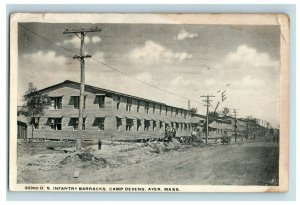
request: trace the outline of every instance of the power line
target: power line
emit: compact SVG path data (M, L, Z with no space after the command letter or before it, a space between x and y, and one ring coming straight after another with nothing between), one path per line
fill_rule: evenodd
M182 98L196 102L201 103L201 102L193 100L183 96L181 96L172 92L165 90L149 83L136 78L117 69L116 69L109 65L92 57L92 59L99 63L100 63L109 68L113 70L115 70L115 71L127 76L128 77L145 84L157 89L168 93L176 96Z
M151 84L147 82L146 82L134 77L131 75L121 71L107 64L92 57L93 60L105 66L106 67L111 69L128 77L135 80L140 82L157 89L159 90L167 93L184 99L190 100L197 103L201 103L201 102L196 100L185 97L161 88L157 86ZM71 52L75 54L79 54L78 52L74 51L73 50L60 45L37 33L20 24L18 25L20 26L24 29L39 37L44 40L56 46L57 47L61 48L69 52Z
M29 29L21 24L18 24L19 26L28 31L39 37L44 40L58 47L70 52L75 54L79 54L78 52L71 50L73 49L66 48L62 46L61 46L53 41L52 41L45 37Z
M78 128L78 134L77 145L76 147L77 151L80 151L82 147L82 140L83 120L84 103L85 79L85 58L90 58L93 56L89 55L84 55L83 52L84 43L86 34L90 32L100 32L101 30L102 29L94 28L96 29L91 28L89 29L84 29L74 30L72 29L71 31L67 29L62 33L65 34L74 34L80 38L80 55L77 55L73 56L73 59L78 59L80 62L80 92L79 109Z

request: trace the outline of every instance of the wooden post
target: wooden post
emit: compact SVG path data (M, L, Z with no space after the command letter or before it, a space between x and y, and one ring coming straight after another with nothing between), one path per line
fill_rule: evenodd
M85 76L85 63L84 59L92 57L91 55L83 55L83 51L84 41L85 37L88 32L98 32L102 30L97 28L91 29L81 29L77 30L73 29L67 29L62 33L65 34L73 34L77 35L80 39L80 56L75 55L72 59L78 59L80 62L81 73L80 92L79 109L78 128L78 133L76 149L78 151L80 151L82 146L82 141L83 135L82 137L83 131L82 133L83 127L83 121L84 101L84 96Z

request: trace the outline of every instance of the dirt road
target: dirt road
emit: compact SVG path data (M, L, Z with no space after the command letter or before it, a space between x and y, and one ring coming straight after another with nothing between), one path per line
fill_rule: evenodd
M143 148L134 149L136 148L129 149L125 152L118 152L119 155L114 154L115 158L124 157L132 163L124 163L119 166L97 167L81 167L80 178L73 178L74 167L65 167L53 166L49 168L26 169L27 165L20 169L18 179L20 183L61 183L106 184L154 184L201 185L213 184L224 185L276 185L278 178L278 145L274 143L258 142L250 142L241 144L221 145L201 148L195 147L166 152L161 154L149 153L151 152L143 153ZM98 155L104 156L108 155L104 148ZM61 161L64 154L59 154Z

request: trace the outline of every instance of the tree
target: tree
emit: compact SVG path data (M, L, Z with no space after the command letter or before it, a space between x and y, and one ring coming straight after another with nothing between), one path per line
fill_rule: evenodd
M197 114L198 111L197 108L193 107L195 108L192 108L190 109L191 115Z
M28 89L25 93L23 97L23 98L25 102L23 105L21 111L20 109L20 114L24 115L30 119L29 121L32 128L32 131L31 138L33 138L34 129L37 124L36 119L42 115L44 114L44 109L49 105L50 101L48 95L44 94L41 94L33 84L32 81L29 85Z
M218 118L219 118L219 113L218 112L214 112L212 111L208 113L209 121L208 120L209 123L207 124L210 124L215 120ZM205 120L203 131L206 132L206 123L207 123Z
M219 117L219 113L217 112L212 112L214 111L210 112L209 112L208 116L209 114L209 118L218 118Z
M228 116L229 112L230 114L230 109L228 107L224 107L222 111L222 114L224 117Z

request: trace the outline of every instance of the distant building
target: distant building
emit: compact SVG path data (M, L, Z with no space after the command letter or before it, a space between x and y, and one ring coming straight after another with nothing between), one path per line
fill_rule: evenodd
M231 120L229 120L225 118L220 117L218 118L210 118L211 123L209 123L209 138L219 138L223 136L231 136L233 132L233 128Z
M200 136L198 137L203 138L205 135L204 131L204 127L206 119L206 116L198 114L192 114L192 116L190 122L191 122L192 134L195 135Z
M27 137L27 129L29 122L28 124L28 119L23 115L18 115L17 118L17 139L26 139Z
M99 138L109 140L133 140L149 138L163 138L167 125L176 129L176 136L190 136L192 129L191 114L189 110L168 105L163 103L150 100L88 85L85 85L84 117L83 122L83 134L85 139L92 139ZM59 138L57 139L67 138L76 139L77 135L78 123L79 93L80 83L67 80L63 82L43 89L39 91L43 94L47 94L51 99L51 105L45 111L44 115L35 119L35 124L34 137L39 138Z

